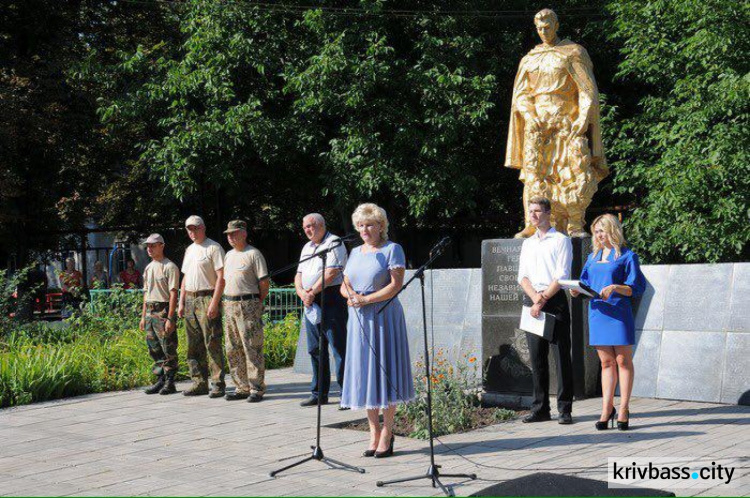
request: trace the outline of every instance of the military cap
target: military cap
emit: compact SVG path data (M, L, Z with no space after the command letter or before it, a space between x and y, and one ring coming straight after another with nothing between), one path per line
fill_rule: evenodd
M241 230L247 231L247 225L245 221L241 220L233 220L228 223L227 228L224 232L225 234Z
M162 236L161 235L157 233L153 233L146 238L143 243L146 244L154 244L159 243L164 244L164 240Z
M191 215L193 216L188 217L185 223L186 228L187 227L192 226L205 226L205 224L203 220L200 216L195 215Z

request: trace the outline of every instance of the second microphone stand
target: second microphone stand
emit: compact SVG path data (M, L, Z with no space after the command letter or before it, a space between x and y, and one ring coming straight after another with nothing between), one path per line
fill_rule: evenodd
M318 382L322 384L323 378L323 367L322 354L328 354L327 339L324 328L325 310L325 272L328 253L344 243L340 238L325 250L300 260L299 262L281 269L268 276L269 278L316 257L322 258L322 290L320 295L321 299L320 305L321 311L321 318L318 327ZM284 471L313 460L321 461L330 467L354 471L361 473L365 473L364 469L359 467L353 466L324 456L321 446L321 424L322 398L320 391L317 397L318 401L317 406L317 430L315 446L310 446L313 451L311 455L284 467L270 472L268 476L273 477Z
M442 252L446 244L440 242L431 252L431 256L425 264L421 266L399 292L383 305L378 313L382 312L387 306L417 278L420 278L423 322L425 374L427 389L427 398L426 411L428 422L430 457L430 465L426 473L421 475L385 481L377 481L376 486L381 487L388 485L430 478L433 488L438 487L448 496L455 496L452 490L447 487L440 481L440 477L476 479L476 474L441 474L439 470L440 466L435 463L433 428L432 417L432 406L430 374L431 374L427 327L424 272Z

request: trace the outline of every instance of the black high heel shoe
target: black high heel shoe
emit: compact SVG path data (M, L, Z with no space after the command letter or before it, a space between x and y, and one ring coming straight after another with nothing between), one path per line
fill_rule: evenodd
M604 421L597 421L595 424L595 428L598 430L604 430L608 429L608 425L614 429L614 423L616 416L616 411L614 407L613 407L611 412L608 418ZM619 421L618 423L618 429L619 427Z
M394 447L395 437L396 436L392 435L389 448L385 451L381 452L375 452L374 455L375 458L384 458L392 456Z
M376 449L366 449L362 454L363 457L372 457L375 455L376 451Z
M629 409L627 409L620 412L624 414L626 413L628 417L628 419L624 421L617 420L617 429L622 431L626 431L629 430Z

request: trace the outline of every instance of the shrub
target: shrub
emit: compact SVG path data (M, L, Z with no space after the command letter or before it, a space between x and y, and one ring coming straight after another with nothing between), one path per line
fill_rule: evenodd
M292 365L295 357L300 328L300 320L295 313L288 313L282 321L276 323L266 324L264 332L264 352L266 368L271 369L287 367Z
M111 292L93 294L91 300L83 304L80 312L73 315L67 321L77 334L92 334L104 337L117 336L128 330L137 329L139 323L143 300L143 294L138 291L131 291L123 290L121 286L115 286Z
M0 270L0 329L4 329L9 327L11 322L10 317L26 306L31 298L30 292L21 293L19 297L15 293L26 279L31 269L30 267L18 271L15 274L9 275L7 270Z
M437 436L464 431L472 427L472 415L480 405L479 395L480 389L477 385L478 363L476 356L464 354L453 367L447 359L443 350L439 350L433 360L430 379L432 391L433 434ZM421 439L427 439L429 435L426 411L427 395L426 378L423 373L424 369L423 358L416 362L414 370L416 398L414 402L398 405L397 414L413 423L414 430L410 436Z
M63 323L54 325L43 323L20 324L7 321L0 330L0 408L90 393L129 389L150 383L154 379L151 372L152 360L148 354L143 332L138 329L143 294L115 289L113 293L99 294L93 302L84 303L80 312ZM266 325L264 349L266 368L273 369L291 365L294 359L299 331L299 320L295 314L289 314L282 322ZM178 354L180 361L177 380L189 378L185 361L187 346L184 325L182 321L177 330L179 343Z

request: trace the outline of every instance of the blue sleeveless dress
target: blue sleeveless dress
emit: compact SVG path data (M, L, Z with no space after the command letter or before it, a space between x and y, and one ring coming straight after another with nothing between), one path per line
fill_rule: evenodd
M608 300L598 299L591 299L589 305L589 346L610 346L633 345L635 341L635 328L633 312L630 297L623 296L617 293L613 293ZM598 292L610 284L627 285L632 288L634 298L645 292L646 280L640 268L638 256L628 248L623 248L620 257L616 258L614 249L610 252L606 260L602 261L602 251L594 252L588 257L581 274L580 281Z
M382 313L376 314L386 302L373 303L359 308L349 307L347 344L344 380L340 404L354 409L373 409L384 408L413 399L415 395L412 376L406 324L403 309L399 300L395 299ZM390 269L405 268L405 256L401 245L388 241L374 253L361 253L362 246L352 249L344 273L357 293L366 295L382 289L391 282Z

